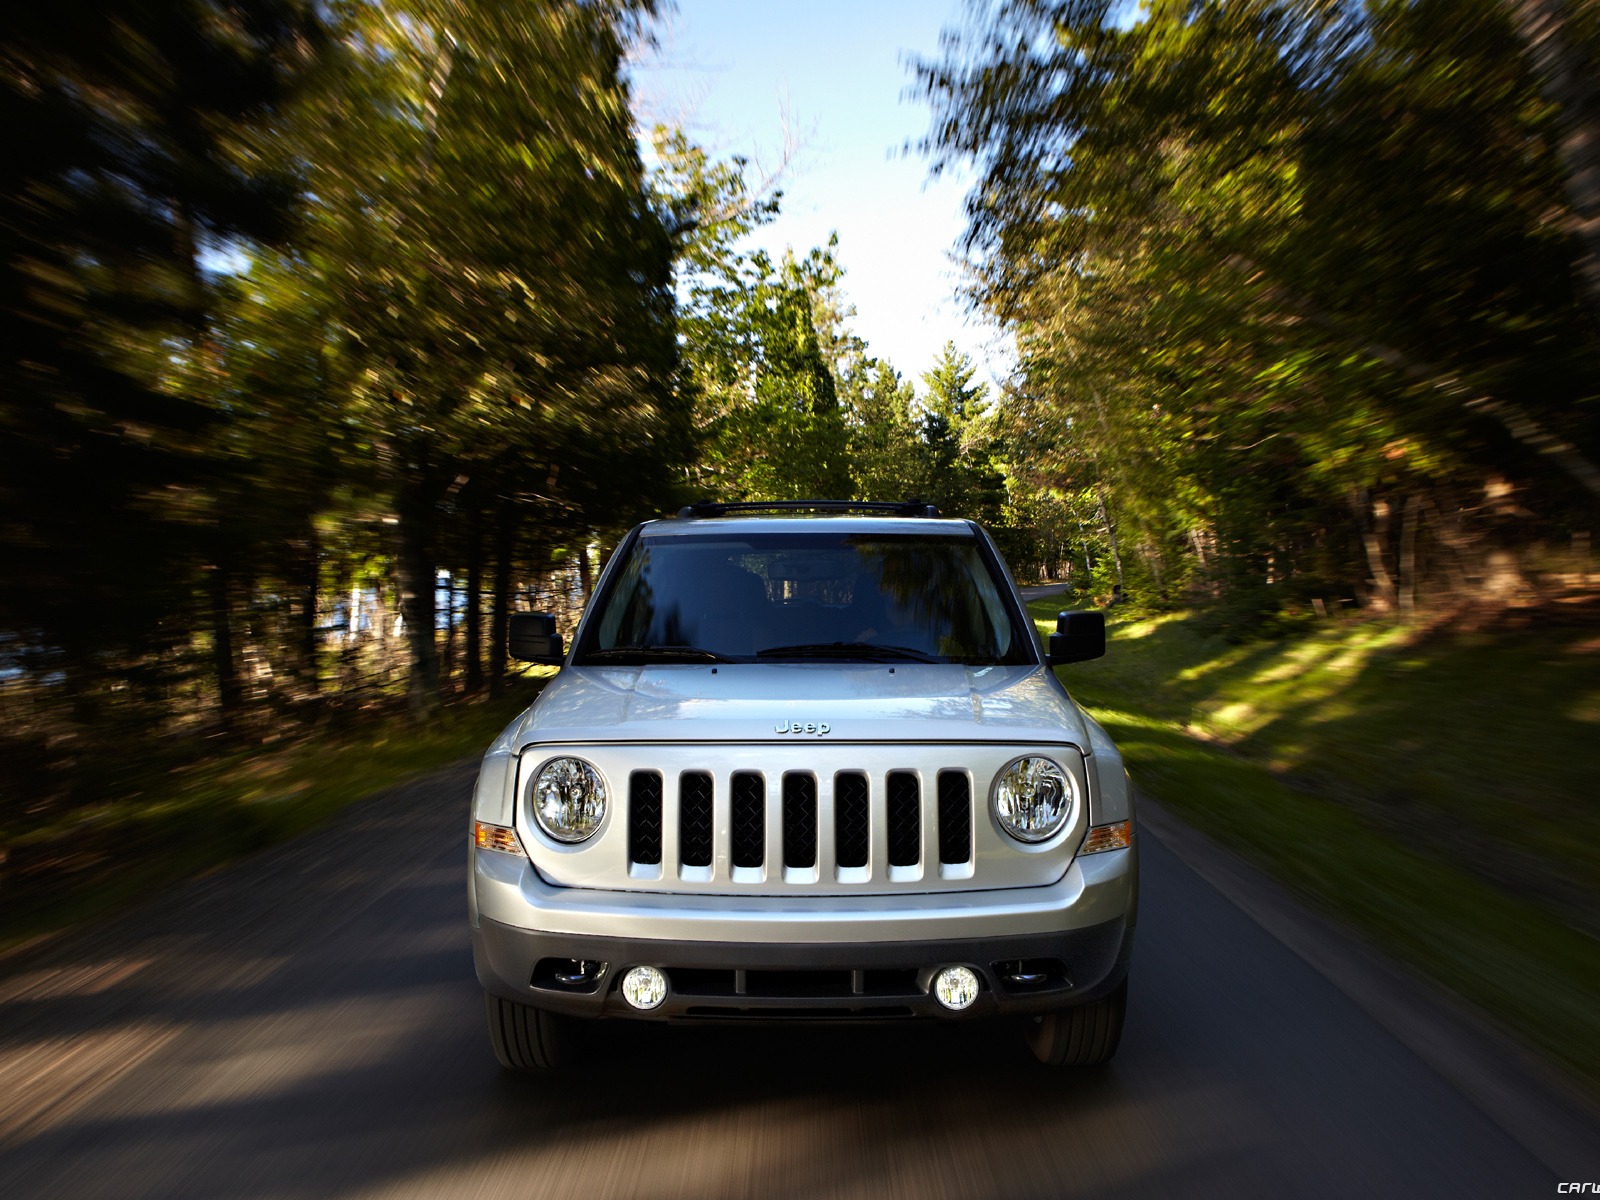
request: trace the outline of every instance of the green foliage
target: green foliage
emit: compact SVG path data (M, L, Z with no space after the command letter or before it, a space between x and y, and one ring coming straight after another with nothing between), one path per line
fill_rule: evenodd
M1482 497L1508 485L1554 532L1587 526L1595 488L1597 326L1572 292L1574 245L1558 215L1566 205L1552 109L1497 0L1440 0L1359 6L1315 0L1155 3L1127 21L1108 3L1006 3L981 7L974 27L920 73L936 117L929 143L941 163L972 159L980 174L968 202L976 300L1017 333L1024 371L1008 417L1040 449L1031 469L1057 489L1094 487L1154 584L1220 590L1261 588L1306 571L1381 605L1405 604L1423 576L1470 590L1487 582L1503 519Z
M678 131L657 129L655 141L659 170L656 189L674 220L678 244L679 329L683 363L682 390L694 399L699 458L692 485L699 494L723 498L786 499L847 496L851 489L845 418L835 376L841 355L852 349L836 293L840 270L831 245L797 260L792 253L776 264L764 251L741 251L736 243L748 232L776 215L777 197L751 197L744 176L744 160L716 163Z
M915 389L886 361L862 358L846 376L842 387L847 413L850 461L855 478L853 499L869 500L909 498L930 495L928 472L914 415Z
M651 1L157 2L19 11L8 34L0 93L11 170L0 190L0 547L11 586L0 598L0 735L40 815L115 791L121 755L164 734L241 738L286 717L329 721L505 682L505 618L523 604L574 613L623 527L686 498L924 497L988 525L1019 574L1063 578L1100 599L1122 588L1148 609L1205 594L1219 631L1292 630L1314 598L1411 609L1432 593L1515 597L1533 561L1593 523L1600 307L1582 289L1584 103L1587 61L1528 33L1525 8L1488 0L1159 0L1134 11L1108 0L995 0L923 75L939 161L977 164L969 211L975 300L1017 337L1022 369L993 395L954 346L907 378L855 335L836 244L776 257L747 248L747 234L777 214L780 194L669 130L657 130L648 173L632 123L623 60L657 6ZM1559 31L1580 52L1596 35L1587 9Z
M0 191L0 546L10 584L0 599L0 753L25 765L0 821L25 808L36 820L122 796L153 745L168 765L298 722L339 724L387 710L401 692L426 711L445 694L504 681L504 616L538 597L565 614L594 566L592 548L669 499L693 450L687 396L678 387L671 219L646 188L621 63L652 3L542 3L510 7L470 0L401 3L163 0L84 11L37 8L9 21L0 94L11 171Z
M892 364L874 357L849 327L854 313L843 296L835 240L799 258L791 252L777 263L762 251L741 250L741 239L777 214L776 194L753 195L743 159L715 162L677 131L656 130L657 195L677 231L683 388L693 398L700 451L691 486L699 494L758 499L831 497L932 499L951 515L973 516L1001 530L1001 536L1031 554L1026 531L1004 529L1014 516L1008 477L1013 447L972 361L949 345L923 378L928 390L922 399Z
M1308 900L1340 916L1591 1081L1600 1081L1595 933L1600 930L1600 898L1593 884L1600 869L1600 815L1589 800L1594 722L1600 719L1600 694L1593 686L1594 640L1587 630L1525 630L1493 636L1420 631L1386 622L1324 619L1278 639L1226 641L1203 633L1196 615L1182 613L1150 619L1113 620L1107 657L1061 670L1063 680L1116 738L1136 783L1189 822L1264 866ZM1049 624L1059 601L1030 605L1042 628Z
M977 368L970 358L947 341L938 361L922 376L927 391L921 402L920 434L928 486L920 492L936 502L948 515L969 517L991 525L1000 525L1006 490L999 463L1003 453L995 428L995 416L987 400L987 385L973 383Z
M643 508L666 500L675 468L688 454L688 415L671 383L677 365L668 220L647 194L621 73L623 8L554 4L518 8L451 0L398 6L339 5L330 10L337 46L319 90L301 103L275 144L306 166L306 235L285 263L257 260L263 323L280 331L271 352L288 371L314 346L319 385L308 397L327 408L338 460L396 516L394 557L410 649L414 706L426 709L437 697L435 573L450 543L462 557L478 556L482 535L457 527L451 513L502 508L529 494L571 534L625 525ZM295 313L317 312L319 328L304 329Z

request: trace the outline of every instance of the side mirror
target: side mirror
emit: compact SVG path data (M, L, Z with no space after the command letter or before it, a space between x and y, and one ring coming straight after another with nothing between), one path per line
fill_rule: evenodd
M508 652L514 659L547 665L561 665L565 657L562 637L556 631L555 615L547 613L517 613L509 615Z
M1055 666L1098 658L1105 654L1105 620L1101 611L1071 611L1058 613L1057 631L1049 636L1047 659L1049 665Z

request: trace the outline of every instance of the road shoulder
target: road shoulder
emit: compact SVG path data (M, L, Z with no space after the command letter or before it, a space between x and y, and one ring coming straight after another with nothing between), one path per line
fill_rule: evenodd
M1404 970L1363 939L1307 908L1287 890L1244 859L1176 817L1147 795L1139 796L1142 826L1233 904L1340 989L1377 1022L1455 1086L1511 1136L1563 1180L1600 1181L1600 1110L1581 1088L1499 1028L1431 984Z

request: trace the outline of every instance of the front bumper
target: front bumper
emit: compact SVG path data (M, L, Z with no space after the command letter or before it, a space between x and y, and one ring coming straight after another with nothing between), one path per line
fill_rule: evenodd
M966 1019L1050 1011L1101 998L1126 977L1133 930L1131 922L1121 919L1077 931L996 939L886 943L802 944L666 942L537 933L483 920L472 936L478 978L488 991L531 1006L585 1018L615 1017L654 1020L831 1020L882 1021L907 1018ZM945 1010L932 996L929 985L937 968L950 965L971 966L983 983L978 999L960 1014ZM670 991L661 1006L644 1013L624 1001L618 986L627 969L636 965L656 966L667 974ZM579 983L561 983L557 974L578 961L605 964L593 978Z
M469 875L474 957L479 980L487 991L532 1006L577 1016L655 1019L889 1019L909 1017L962 1018L1044 1012L1094 1000L1114 990L1126 975L1136 917L1137 847L1076 859L1058 882L1049 886L937 894L794 897L662 894L550 886L521 856L474 851ZM936 967L969 965L983 982L979 1000L959 1015L944 1010L930 994L929 983ZM669 975L669 997L659 1008L643 1014L624 1002L617 987L627 968L637 965L657 966ZM605 970L577 984L558 981L574 962L605 963Z

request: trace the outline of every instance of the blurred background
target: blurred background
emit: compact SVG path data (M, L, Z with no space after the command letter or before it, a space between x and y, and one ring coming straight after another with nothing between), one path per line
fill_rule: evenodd
M938 49L909 59L888 87L918 100L922 167L966 188L959 262L963 302L1005 344L997 365L951 343L928 361L892 361L860 335L844 259L833 241L772 250L788 170L636 114L635 82L674 16L652 0L64 0L6 8L0 71L0 943L15 944L304 829L352 798L481 748L542 682L507 667L507 614L553 610L569 629L620 535L694 498L923 497L991 528L1021 581L1059 587L1034 613L1112 601L1114 655L1065 677L1124 745L1138 783L1595 1085L1600 1079L1600 810L1600 578L1591 543L1600 499L1600 7L1587 0L995 0L958 9Z

